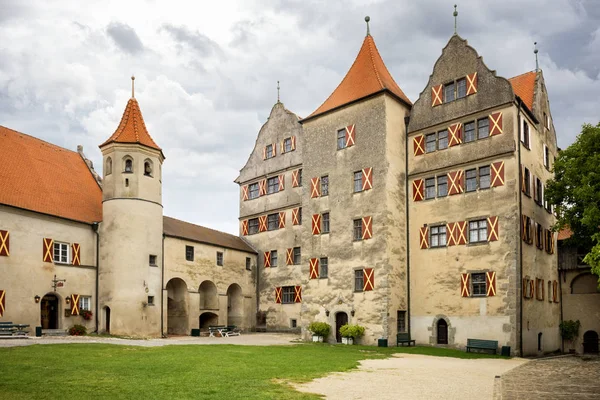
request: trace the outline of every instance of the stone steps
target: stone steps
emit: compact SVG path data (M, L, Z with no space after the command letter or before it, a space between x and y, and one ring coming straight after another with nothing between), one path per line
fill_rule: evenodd
M68 334L66 330L62 329L42 329L42 336L68 336Z

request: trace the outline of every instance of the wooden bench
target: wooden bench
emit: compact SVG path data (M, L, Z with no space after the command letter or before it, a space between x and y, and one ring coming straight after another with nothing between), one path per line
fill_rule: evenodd
M0 322L0 337L8 338L9 337L13 337L17 336L18 337L26 336L30 332L24 329L30 326L26 324L15 324L11 322Z
M412 346L410 345L415 346L415 340L411 340L410 333L398 333L397 336L397 346L403 345L407 343L408 343L409 347Z
M472 349L491 351L496 354L498 347L498 341L491 340L475 339L467 339L467 345L466 349L468 353Z
M221 325L219 326L209 326L209 337L215 337L219 336L223 337L238 336L240 335L240 332L238 328L234 325L228 326Z

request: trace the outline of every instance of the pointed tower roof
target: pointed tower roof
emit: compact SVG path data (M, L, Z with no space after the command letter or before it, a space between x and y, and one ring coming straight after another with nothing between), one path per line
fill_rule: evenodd
M387 91L410 107L412 103L394 80L385 65L379 53L372 36L368 33L356 58L350 69L340 84L321 106L305 119L306 120L353 102L383 91Z
M520 97L525 105L529 108L530 111L533 111L533 105L535 86L537 75L537 71L530 71L525 73L508 79L512 86L515 95Z

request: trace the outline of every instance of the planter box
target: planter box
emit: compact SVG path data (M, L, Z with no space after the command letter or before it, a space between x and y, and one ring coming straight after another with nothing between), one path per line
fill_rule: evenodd
M321 336L317 336L313 335L312 337L312 341L315 342L323 342L323 337Z
M349 337L348 338L344 337L342 337L342 343L348 345L353 345L353 338Z

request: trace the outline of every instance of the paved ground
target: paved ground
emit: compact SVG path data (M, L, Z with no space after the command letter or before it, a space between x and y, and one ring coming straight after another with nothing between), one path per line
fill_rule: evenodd
M503 375L501 381L502 400L525 399L529 400L546 399L560 400L575 399L600 399L600 358L587 360L577 357L569 356L546 359L535 360L519 367Z
M324 395L328 399L375 399L379 400L394 399L459 399L464 400L473 399L480 400L493 398L495 376L527 363L527 360L515 358L511 359L463 359L406 354L398 354L389 359L361 361L358 370L342 373L337 373L296 386L297 390Z

